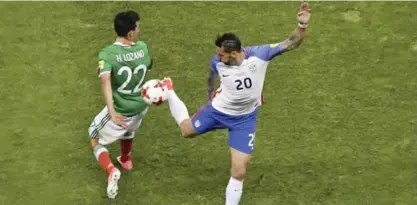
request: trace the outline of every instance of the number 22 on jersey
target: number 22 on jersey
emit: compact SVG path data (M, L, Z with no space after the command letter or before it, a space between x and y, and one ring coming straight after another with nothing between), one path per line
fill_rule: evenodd
M144 65L142 64L133 69L133 73L131 68L127 66L124 66L119 69L117 73L117 75L123 75L124 72L128 73L127 74L126 80L118 87L117 91L124 94L131 94L138 93L142 90L141 86L144 80L146 72L147 72L147 67ZM142 72L141 79L138 81L133 90L125 88L128 86L132 79L132 76L138 74L140 70L144 70Z

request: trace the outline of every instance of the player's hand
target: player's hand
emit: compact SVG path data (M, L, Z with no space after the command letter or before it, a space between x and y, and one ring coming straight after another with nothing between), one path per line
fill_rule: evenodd
M300 9L298 13L297 19L299 23L306 24L308 24L310 19L311 13L311 9L310 9L308 4L305 2L301 4Z
M126 126L125 120L126 118L120 114L115 112L111 112L113 113L110 113L112 121L116 124L126 129L127 129L127 124Z

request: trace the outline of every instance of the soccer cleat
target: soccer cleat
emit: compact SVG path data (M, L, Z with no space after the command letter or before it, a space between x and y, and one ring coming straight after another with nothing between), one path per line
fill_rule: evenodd
M118 155L117 160L121 166L125 169L130 171L133 167L133 164L131 159L127 160L126 162L122 162L121 160L121 156L119 156Z
M113 199L115 198L118 193L118 182L121 176L121 175L120 171L116 168L113 168L113 169L109 175L108 177L108 181L107 192L108 198Z
M174 89L174 84L171 78L169 77L167 77L162 80L162 85L169 91Z

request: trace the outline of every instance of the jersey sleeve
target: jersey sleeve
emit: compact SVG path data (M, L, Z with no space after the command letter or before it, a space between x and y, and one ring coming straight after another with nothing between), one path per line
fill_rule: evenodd
M269 44L261 45L246 47L245 52L246 56L249 57L254 56L259 58L265 61L269 61L271 60L282 53L283 49L282 48L282 44L280 43L276 43L278 44Z
M219 57L216 55L214 55L210 63L211 70L218 75L217 65L220 61Z
M100 52L98 58L98 77L101 77L103 74L107 73L111 73L112 67L110 63L108 61L104 52Z
M152 58L150 58L150 63L147 69L149 71L151 71L153 67L153 64L154 62Z

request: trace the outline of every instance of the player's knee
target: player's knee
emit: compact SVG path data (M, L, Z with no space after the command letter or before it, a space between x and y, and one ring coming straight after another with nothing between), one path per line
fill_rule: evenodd
M236 166L238 167L234 166L236 167L232 167L231 173L232 177L238 180L243 180L245 176L246 172L246 167L242 166Z
M192 123L190 119L186 119L188 120L184 120L181 124L180 127L182 136L186 138L196 136L197 134L194 130L192 126Z
M91 146L93 150L98 144L99 144L98 139L99 138L94 138L90 140Z
M250 158L250 155L247 154L239 151L233 148L231 148L232 160L232 166L231 173L232 177L233 177L239 180L243 180L246 174L246 172Z

